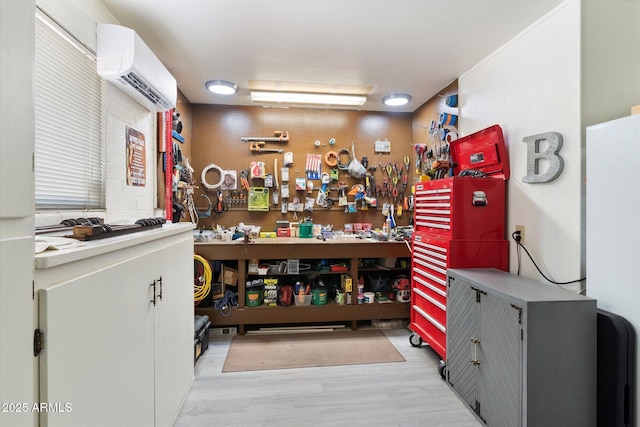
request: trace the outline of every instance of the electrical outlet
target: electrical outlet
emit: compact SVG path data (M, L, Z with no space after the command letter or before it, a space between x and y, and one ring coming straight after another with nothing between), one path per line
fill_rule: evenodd
M524 225L516 225L515 227L515 231L520 233L520 243L523 244L525 243L525 229Z

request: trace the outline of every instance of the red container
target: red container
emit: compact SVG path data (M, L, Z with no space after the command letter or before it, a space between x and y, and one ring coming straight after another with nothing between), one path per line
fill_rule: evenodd
M416 231L425 231L444 235L454 239L505 239L505 183L510 173L507 154L501 129L497 124L491 127L454 141L450 144L455 176L441 179L417 183L415 187L415 201L414 222ZM472 169L486 174L487 178L463 177L456 176L462 171Z
M461 171L471 169L480 171L493 178L500 178L504 180L509 180L510 172L508 157L501 127L497 124L490 127L453 141L450 144L451 155L455 164L454 167L454 175L458 175Z
M277 237L290 237L290 229L288 228L278 228L276 229Z
M506 211L505 188L510 172L501 126L495 125L450 143L454 177L417 183L415 189L414 232L413 239L410 329L445 359L446 355L446 298L447 268L495 268L508 271L508 242L505 238L505 215ZM458 176L461 172L471 170L483 173L487 177Z

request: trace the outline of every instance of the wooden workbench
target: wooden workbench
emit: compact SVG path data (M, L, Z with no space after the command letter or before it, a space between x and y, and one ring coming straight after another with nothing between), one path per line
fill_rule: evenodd
M234 307L227 317L213 307L196 307L196 314L208 314L214 326L238 326L240 335L245 332L245 325L282 324L332 322L350 322L353 329L357 328L357 322L364 320L409 318L409 304L395 302L388 303L356 304L355 294L356 284L359 275L375 273L379 274L388 272L409 275L409 266L410 250L406 243L401 241L377 242L369 239L341 238L322 240L311 238L275 238L263 239L257 238L246 244L241 241L226 241L216 240L204 243L195 243L194 248L195 253L209 260L228 261L238 261L238 307ZM274 306L245 307L245 283L247 279L247 262L252 259L257 259L262 262L292 259L308 260L321 259L344 260L348 261L350 275L353 279L354 292L352 305L339 305L331 300L324 306ZM359 260L364 258L407 258L407 268L380 269L376 267L363 268L358 266ZM289 276L279 273L274 275L270 274L262 277Z

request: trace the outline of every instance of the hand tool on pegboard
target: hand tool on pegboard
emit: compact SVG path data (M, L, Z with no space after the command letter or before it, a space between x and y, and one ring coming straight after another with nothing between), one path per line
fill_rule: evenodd
M213 208L214 212L218 213L219 214L227 211L228 210L228 206L225 201L223 197L223 194L221 190L218 190L216 194L217 195L217 199L215 204Z
M407 175L406 173L402 175L402 182L403 190L402 192L403 196L405 195L407 186L408 184L408 173Z
M289 141L289 136L288 132L278 131L274 131L275 137L249 137L245 136L240 138L244 142L272 142L285 143Z
M397 200L398 194L398 186L397 188L398 179L397 175L392 177L393 188L392 189L392 194L394 202L398 201Z
M433 162L432 167L435 171L435 179L440 179L445 177L448 170L451 166L451 164L449 160L441 159L442 160L437 160Z
M384 175L383 178L382 197L387 197L389 193L388 191L389 187L389 177L386 175Z
M414 149L416 157L415 172L416 174L420 174L422 173L422 169L421 165L422 161L422 157L426 147L424 144L415 144Z
M265 143L264 141L251 141L249 147L250 151L253 153L268 152L272 152L283 153L284 151L283 149L265 148L262 147L266 144Z
M240 172L240 180L242 189L246 192L248 192L250 188L249 181L248 182L249 173L249 169L245 169Z
M273 174L274 180L274 189L272 193L272 201L274 205L278 205L279 203L279 192L278 171L278 165L277 158L275 158L274 161L274 170Z
M376 166L369 166L367 170L368 170L368 172L367 176L369 180L369 188L367 191L369 195L373 196L375 193L376 184L375 179L375 172L377 168Z
M393 173L398 174L398 163L395 161L391 161L389 162L392 168Z
M423 153L423 173L428 174L428 172L431 168L432 161L434 158L433 148L425 149Z

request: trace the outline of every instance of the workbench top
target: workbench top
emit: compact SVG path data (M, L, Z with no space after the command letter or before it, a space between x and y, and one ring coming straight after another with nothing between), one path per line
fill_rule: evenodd
M353 237L339 237L323 240L316 238L278 237L276 238L252 238L250 243L246 244L242 239L231 241L214 240L206 242L197 242L193 244L195 252L210 259L224 260L262 258L266 259L285 258L353 258L386 257L407 257L411 255L409 242L401 241L378 241L371 239L360 239Z

